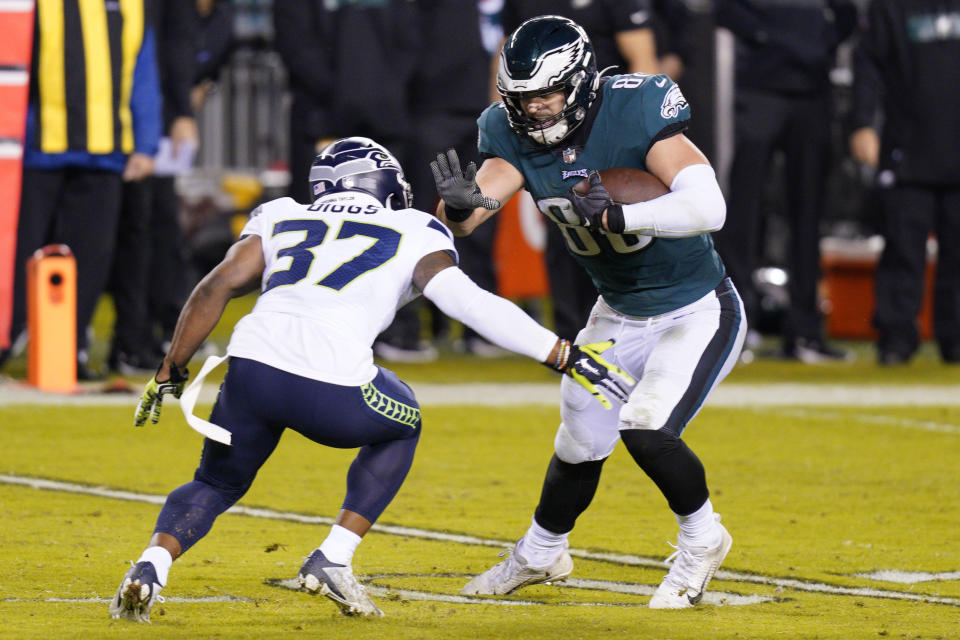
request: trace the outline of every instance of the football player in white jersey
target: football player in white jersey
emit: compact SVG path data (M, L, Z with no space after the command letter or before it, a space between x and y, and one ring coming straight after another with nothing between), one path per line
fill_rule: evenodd
M359 542L399 489L411 465L421 426L420 408L411 389L388 370L374 364L371 346L376 336L392 321L396 309L422 293L448 315L467 324L491 341L570 375L606 407L625 399L632 379L600 355L613 341L575 346L541 326L510 302L479 288L459 269L451 232L431 215L410 208L410 191L397 160L384 148L368 138L353 137L332 142L314 161L310 176L315 202L305 206L285 197L259 206L222 262L198 284L182 310L169 351L154 378L147 385L136 411L135 426L158 421L163 394L180 395L189 374L185 367L219 319L229 299L260 287L260 295L252 312L237 323L228 345L229 367L209 421L230 433L230 446L207 438L194 480L172 491L161 511L147 549L123 579L109 609L112 617L146 622L174 560L206 534L216 518L242 497L288 427L321 445L360 449L347 475L347 491L338 517L325 541L310 554L293 584L303 590L328 596L346 615L383 615L352 574L352 558Z

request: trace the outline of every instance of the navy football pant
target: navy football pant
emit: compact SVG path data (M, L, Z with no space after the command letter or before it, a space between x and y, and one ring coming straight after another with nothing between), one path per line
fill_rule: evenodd
M374 522L397 493L411 466L420 432L420 410L412 391L390 371L382 368L371 383L357 387L335 385L291 374L252 360L232 358L210 421L232 432L232 447L206 439L194 480L171 492L159 516L155 531L170 534L179 541L183 553L209 531L217 517L240 499L250 487L258 471L274 450L285 428L290 428L319 444L340 448L361 448L347 475L347 491L342 507ZM306 468L305 472L324 480L324 468Z

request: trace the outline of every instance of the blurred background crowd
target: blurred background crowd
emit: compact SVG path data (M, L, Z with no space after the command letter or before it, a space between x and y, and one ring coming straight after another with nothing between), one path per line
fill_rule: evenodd
M502 39L527 18L552 12L579 21L593 41L600 68L615 67L607 73L664 73L678 82L692 109L689 136L711 159L727 197L727 223L714 240L745 301L752 329L743 358L776 357L811 363L850 358L839 339L871 340L880 365L908 363L923 340L934 339L944 362L960 362L960 82L960 0L127 0L105 3L107 15L122 10L125 22L95 47L74 8L96 3L37 2L14 280L9 356L23 349L25 339L24 264L34 250L53 241L69 244L78 266L78 372L80 379L153 370L169 339L180 307L197 279L218 262L257 203L285 195L308 202L307 174L314 154L330 140L351 135L371 136L401 158L418 208L433 211L437 197L428 163L440 151L453 146L465 162L476 159L476 117L497 96L493 79ZM529 203L520 201L457 244L463 269L481 286L515 298L562 335L576 335L597 294ZM446 347L488 358L501 355L499 349L452 323L424 302L407 305L374 347L383 361L430 361ZM85 138L76 142L75 111L89 111L97 55L132 61L112 76L130 109L113 128L119 141L95 149L93 119L86 117ZM89 362L86 328L102 295L111 294L117 313L109 354L103 366ZM51 70L49 50L66 61L65 142L56 148L43 88ZM70 83L72 46L86 70L85 92ZM141 39L128 37L130 4L142 7Z

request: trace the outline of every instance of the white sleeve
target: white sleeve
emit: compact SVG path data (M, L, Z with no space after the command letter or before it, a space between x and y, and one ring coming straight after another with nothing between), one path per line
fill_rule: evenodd
M434 303L445 314L469 326L486 339L508 350L528 356L543 363L550 354L558 338L554 333L538 324L516 305L479 287L457 267L448 267L433 276L424 288L423 295Z
M625 232L658 237L673 238L689 237L719 230L724 224L726 212L725 202L714 172L710 165L696 164L685 167L678 173L670 186L671 192L648 201L622 206L625 226Z

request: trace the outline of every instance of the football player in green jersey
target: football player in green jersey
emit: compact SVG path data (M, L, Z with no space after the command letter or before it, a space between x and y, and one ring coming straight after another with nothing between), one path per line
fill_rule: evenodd
M638 465L658 486L679 523L678 546L671 568L649 603L652 608L685 608L700 603L707 585L731 547L732 539L713 510L702 464L680 437L711 391L736 363L746 331L742 302L714 248L709 233L722 227L727 210L708 158L683 134L691 110L679 88L667 76L639 74L605 76L597 69L589 38L576 22L557 16L541 16L524 22L507 38L500 57L497 84L502 100L487 108L479 118L479 150L484 159L478 171L472 163L463 170L454 151L443 152L432 165L441 201L437 214L458 234L467 235L523 187L531 193L540 211L564 232L572 256L590 275L600 295L576 343L585 344L613 336L617 344L606 354L638 380L627 402L616 411L592 402L580 386L562 381L561 422L539 502L530 527L508 558L469 582L462 591L471 594L507 594L529 584L562 579L573 570L566 539L596 491L603 462L621 439ZM645 202L615 205L597 171L626 166L651 172L671 188L669 193ZM589 193L579 196L571 187L589 177Z

